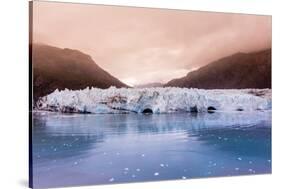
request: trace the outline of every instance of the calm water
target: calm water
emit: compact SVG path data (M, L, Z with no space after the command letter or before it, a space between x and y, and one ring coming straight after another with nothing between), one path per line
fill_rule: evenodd
M126 114L116 115L111 114L97 115L64 115L56 113L38 113L33 113L34 120L33 131L33 155L34 187L53 187L98 184L151 181L177 179L186 179L206 177L241 175L271 173L271 113L261 112L257 113L235 112L231 113L195 114L173 114L151 115Z

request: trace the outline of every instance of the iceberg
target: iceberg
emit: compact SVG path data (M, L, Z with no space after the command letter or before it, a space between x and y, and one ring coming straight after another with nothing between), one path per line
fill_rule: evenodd
M36 110L41 110L68 113L92 113L96 114L113 113L128 113L132 112L137 113L156 113L191 112L204 112L227 111L262 111L271 110L272 99L271 96L271 89L215 89L211 90L187 88L168 87L146 88L121 88L111 87L107 89L91 88L87 87L86 89L80 90L71 90L67 89L59 91L58 89L50 94L40 98L36 103Z

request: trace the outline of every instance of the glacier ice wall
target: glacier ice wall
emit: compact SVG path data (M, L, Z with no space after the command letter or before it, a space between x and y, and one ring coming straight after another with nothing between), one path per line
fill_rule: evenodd
M250 89L212 90L194 89L170 87L164 88L147 88L143 89L121 88L111 87L107 89L89 88L82 90L70 90L66 89L61 91L57 90L50 94L39 99L36 104L36 110L43 110L70 113L127 113L131 112L140 113L160 113L183 112L200 112L223 111L258 111L271 110L271 89Z

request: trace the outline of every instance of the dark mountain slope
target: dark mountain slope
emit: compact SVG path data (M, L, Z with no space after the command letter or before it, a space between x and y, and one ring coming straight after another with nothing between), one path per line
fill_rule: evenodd
M36 44L32 44L32 50L33 58L32 56L33 74L33 91L34 99L36 100L40 97L48 94L52 92L57 88L61 90L66 88L71 89L83 89L88 86L90 87L107 88L111 86L122 87L127 87L126 85L108 73L101 68L92 60L90 56L83 53L77 50L63 49L46 45Z
M214 89L231 89L254 88L271 88L271 49L267 49L259 52L251 53L238 53L228 57L226 57L211 63L187 74L186 76L178 79L174 79L168 82L165 86L184 87L191 88Z

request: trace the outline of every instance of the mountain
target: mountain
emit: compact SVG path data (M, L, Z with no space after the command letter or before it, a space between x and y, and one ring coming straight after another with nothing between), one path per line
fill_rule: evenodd
M89 55L83 53L79 51L66 48L63 49L47 45L39 44L32 44L32 55L33 77L33 94L34 100L37 100L39 97L44 96L52 92L56 89L62 90L66 88L71 89L83 89L87 87L108 88L111 86L122 87L128 87L123 83L116 78L111 75L96 64Z
M149 83L140 85L136 85L135 88L150 88L157 87L161 87L164 85L161 83L156 82L154 83Z
M189 88L216 89L231 89L254 88L271 88L271 49L267 49L262 51L250 53L239 53L220 59L189 73L184 77L172 80L165 84L164 86L184 87Z

